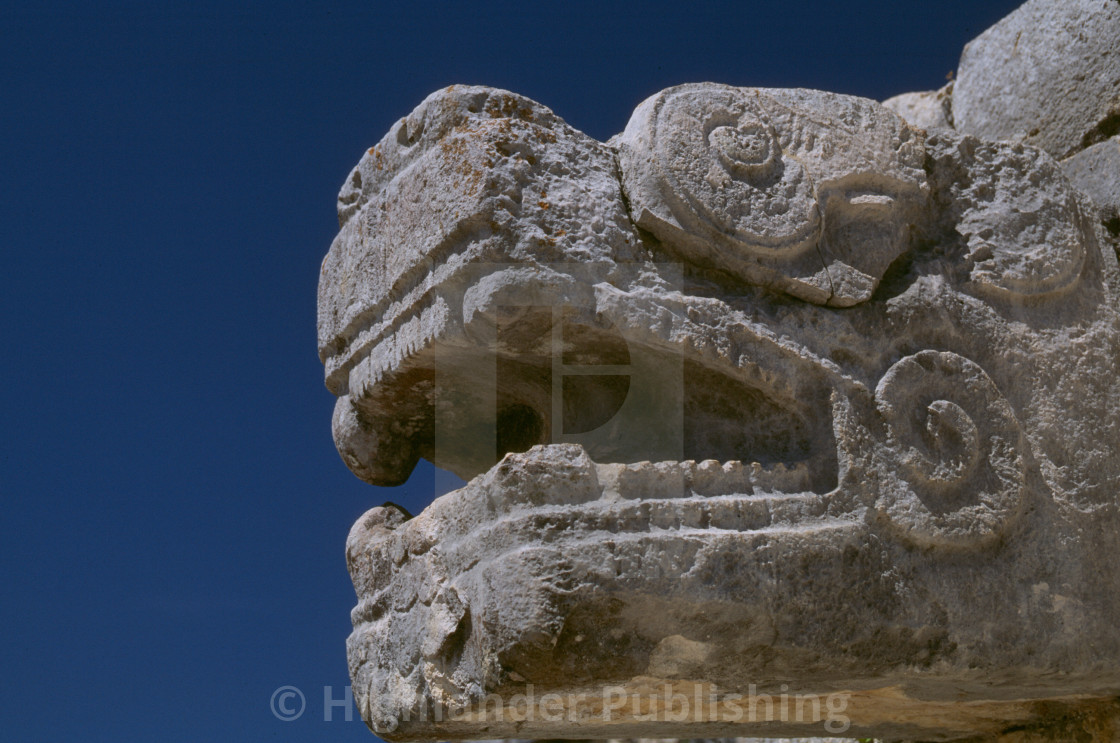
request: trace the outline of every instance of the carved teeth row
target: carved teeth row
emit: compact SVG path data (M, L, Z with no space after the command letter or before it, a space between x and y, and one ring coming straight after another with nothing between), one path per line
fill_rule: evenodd
M732 531L741 533L852 528L856 523L827 516L827 497L810 493L768 494L749 497L730 495L671 500L667 498L629 499L614 502L594 501L554 508L532 509L473 524L471 528L452 536L442 534L437 561L465 559L459 552L495 554L515 551L524 545L545 545L572 538L573 532L581 532L594 539L607 535L639 535L663 532ZM354 626L375 621L385 613L407 611L415 601L429 605L440 584L432 580L416 581L419 586L403 591L399 586L415 580L415 569L425 570L429 544L403 521L390 529L381 526L383 508L369 511L351 533L347 554L349 570L360 601L351 614ZM371 528L362 527L363 522L376 524ZM390 588L398 580L398 589Z
M741 494L794 493L810 491L811 480L808 464L803 462L790 464L782 463L765 466L757 462L746 463L736 460L721 463L717 460L685 461L641 462L630 464L596 464L598 479L603 488L603 497L607 499L659 499L689 497L693 495L708 496Z

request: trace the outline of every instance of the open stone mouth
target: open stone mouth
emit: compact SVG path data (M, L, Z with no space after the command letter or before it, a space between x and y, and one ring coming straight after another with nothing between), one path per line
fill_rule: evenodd
M355 701L376 733L401 740L803 733L805 728L650 727L636 713L609 727L528 726L487 715L484 699L529 688L563 691L703 679L724 690L782 694L791 679L814 691L883 690L942 738L956 736L961 693L996 703L1078 693L1115 697L1115 600L1084 580L1110 548L1115 489L1115 264L1057 163L1028 147L912 128L874 102L812 91L771 91L700 85L666 90L639 106L625 131L607 143L594 142L528 99L483 88L448 89L432 96L362 157L339 197L340 229L320 273L318 340L328 388L337 398L332 427L338 452L356 476L378 486L402 485L422 457L467 481L413 517L390 504L366 511L348 533L345 558L358 598L347 650ZM886 720L873 698L868 733L927 738ZM433 721L422 712L468 708L481 713L457 727Z
M580 524L592 530L706 529L753 530L821 515L840 478L832 415L837 386L835 376L810 355L760 326L743 324L715 344L679 343L678 337L703 338L695 329L712 321L693 297L687 298L691 311L647 306L649 294L602 286L595 307L494 305L462 325L410 335L408 331L425 323L406 320L380 340L366 360L351 367L348 395L339 397L335 428L340 450L350 467L374 485L403 483L421 456L469 481L476 476L500 471L506 455L531 460L538 445L579 444L595 467L596 493L582 498ZM659 326L648 319L659 313L674 319ZM377 368L372 359L391 359L391 368ZM728 309L721 303L708 309L713 316ZM619 302L639 311L617 312Z

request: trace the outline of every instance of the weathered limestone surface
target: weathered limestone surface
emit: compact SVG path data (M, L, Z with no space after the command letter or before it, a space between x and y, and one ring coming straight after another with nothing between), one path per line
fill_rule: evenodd
M953 93L953 119L957 130L985 138L1007 140L1021 138L1060 159L1115 133L1120 124L1120 4L1112 0L1031 0L968 44L963 51Z
M884 106L898 114L910 124L926 130L952 128L952 95L953 83L949 83L938 91L928 91L899 94L882 102Z
M845 307L869 300L884 272L906 247L908 225L916 222L928 196L920 136L902 120L873 101L819 91L739 89L711 84L671 88L639 105L624 133L616 139L625 188L636 224L675 249L689 264L718 269L749 284L771 287L815 304Z
M1060 160L1120 132L1120 4L1112 0L1030 0L968 44L963 51L951 94L946 90L901 94L883 103L913 124L926 129L951 126L964 133L995 140L1019 140L1037 146Z
M434 93L363 156L339 196L340 232L322 266L318 342L336 404L333 435L345 462L374 485L402 483L422 456L470 481L412 518L391 504L370 510L352 527L345 554L358 596L348 650L355 697L373 731L392 739L842 736L922 740L1114 740L1120 727L1120 498L1120 269L1102 220L1115 140L1060 163L1028 140L994 141L916 120L926 102L896 103L912 121L873 101L830 93L699 84L671 87L640 104L622 134L602 144L571 128L547 108L504 90L457 86Z
M1091 197L1101 210L1102 218L1115 237L1120 237L1120 135L1093 145L1062 162L1062 167L1066 175L1075 186Z
M650 260L650 248L642 244L624 209L615 159L608 148L568 126L545 107L519 96L483 88L458 87L433 94L364 155L339 195L340 232L324 262L320 279L319 348L326 367L328 388L339 397L334 420L335 440L346 463L361 477L377 484L403 483L420 457L433 459L434 433L429 410L434 397L434 339L441 338L449 352L445 375L465 375L464 391L471 391L479 326L491 324L501 302L549 307L570 293L588 293L587 284L547 268L550 264L578 262L605 266ZM440 465L472 477L493 464L493 450L475 453L470 431L447 447ZM466 428L487 416L473 409L493 401L459 401L457 412ZM411 385L412 393L404 397L381 382L388 374ZM478 267L505 263L511 282L500 272L485 280ZM531 271L534 281L516 281Z

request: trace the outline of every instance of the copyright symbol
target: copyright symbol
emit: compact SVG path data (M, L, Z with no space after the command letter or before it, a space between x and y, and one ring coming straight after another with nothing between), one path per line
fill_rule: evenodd
M278 719L285 722L297 720L304 713L306 706L306 700L301 690L294 686L287 685L277 688L273 693L270 700L270 707L273 715Z

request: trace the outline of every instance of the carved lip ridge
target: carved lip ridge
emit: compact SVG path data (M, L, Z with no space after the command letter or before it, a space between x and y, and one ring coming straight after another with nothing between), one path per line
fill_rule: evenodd
M618 502L594 502L573 506L537 506L507 515L461 536L440 539L440 550L446 558L448 552L477 550L479 544L490 544L494 555L512 554L527 548L549 548L562 538L566 550L576 544L598 545L606 534L612 541L639 540L643 541L709 539L720 533L759 538L769 543L785 534L797 538L807 533L854 533L867 527L861 519L836 517L827 513L827 498L811 494L758 494L630 501L621 513ZM358 601L350 612L353 629L375 624L389 610L395 587L387 583L360 592ZM406 604L393 606L392 611L408 611L419 597L409 593ZM385 579L390 582L398 569L394 568ZM680 514L682 507L694 506L686 514ZM378 549L371 542L365 549Z
M359 601L350 614L355 629L377 622L391 608L394 578L408 561L438 550L441 559L473 564L479 552L500 556L562 543L569 549L573 539L594 546L604 540L685 540L722 534L754 535L768 542L786 535L798 540L807 532L851 533L867 527L860 512L838 513L830 506L832 493L814 493L797 486L798 479L808 477L804 467L746 465L738 461L694 460L595 465L578 445L540 445L524 453L512 454L464 487L440 497L413 518L405 520L388 506L373 509L357 521L348 541L348 559L369 560L380 567L369 572L372 582L358 589ZM553 482L537 488L523 482L536 466L547 467ZM409 607L395 606L392 611L406 611ZM392 524L382 514L396 517ZM409 606L418 599L410 594Z

